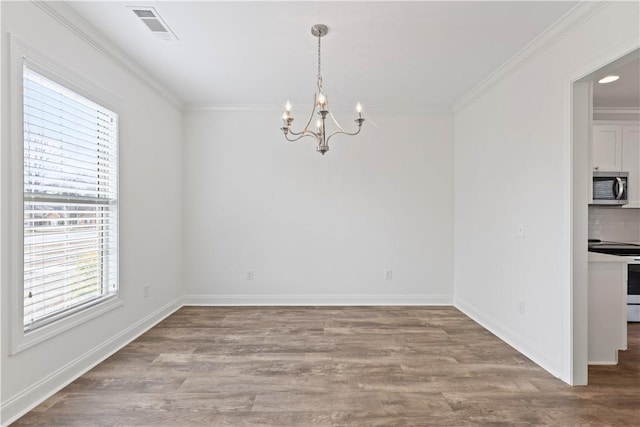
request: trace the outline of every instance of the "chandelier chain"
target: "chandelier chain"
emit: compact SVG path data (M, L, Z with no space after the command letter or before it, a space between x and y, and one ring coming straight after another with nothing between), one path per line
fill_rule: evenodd
M317 78L318 88L321 92L322 86L321 63L321 34L319 34L318 37L318 56L317 54L318 62L318 71Z

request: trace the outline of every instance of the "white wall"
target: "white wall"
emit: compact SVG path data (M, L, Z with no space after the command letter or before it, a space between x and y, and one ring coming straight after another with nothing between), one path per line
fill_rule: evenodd
M179 305L181 293L181 231L182 215L181 198L181 114L179 109L111 61L32 2L1 2L2 14L2 144L0 153L2 164L2 221L0 230L2 239L2 279L0 291L2 306L2 424L6 423L98 361ZM10 140L8 131L9 79L8 32L112 93L120 101L117 110L120 120L120 291L124 305L108 313L12 356L7 355L10 323L7 309L9 288L8 235L12 225L8 223L9 201L8 169ZM143 299L142 283L151 283L150 298Z
M571 339L571 147L571 81L600 67L599 58L614 59L638 44L638 2L612 2L577 24L573 29L544 51L537 52L499 81L487 86L474 97L460 105L455 114L455 274L455 304L495 333L551 372L566 381L570 381ZM524 225L525 238L516 238L517 224ZM524 303L524 313L519 313L519 301Z
M279 130L281 111L249 112L191 111L185 113L184 192L185 225L184 236L184 265L187 302L229 304L412 304L452 302L452 164L453 123L451 114L432 114L372 112L360 135L353 137L338 136L331 141L331 149L324 157L315 151L313 141L288 144ZM352 125L352 112L338 114L338 120ZM384 269L393 269L393 280L384 280ZM246 270L253 270L254 280L246 280Z

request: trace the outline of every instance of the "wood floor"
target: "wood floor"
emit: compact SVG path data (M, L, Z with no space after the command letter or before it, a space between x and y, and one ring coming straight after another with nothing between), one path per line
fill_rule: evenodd
M590 386L572 387L562 383L452 307L184 307L19 420L13 425L70 426L136 426L240 425L309 426L388 426L575 425L640 425L640 324L630 324L629 351L621 352L619 366L590 368Z

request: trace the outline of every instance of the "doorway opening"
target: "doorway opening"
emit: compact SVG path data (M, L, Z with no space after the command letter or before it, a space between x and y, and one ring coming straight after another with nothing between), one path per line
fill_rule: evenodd
M572 131L573 139L572 162L573 195L572 204L572 263L573 301L572 356L572 385L586 385L591 374L598 378L604 372L616 373L616 365L604 368L591 365L595 361L589 359L589 319L598 308L593 301L589 302L589 268L588 239L640 243L640 136L633 136L631 127L640 125L640 49L635 49L577 80L573 83L572 114ZM629 204L624 207L605 207L592 205L592 174L595 169L600 169L606 163L605 168L630 173L628 184ZM639 354L631 354L627 352L640 352L639 344L640 324L629 324L629 350L620 352L620 371L625 370L627 361L638 360ZM603 129L608 131L607 137L613 137L594 147L594 133ZM607 76L619 76L610 83L598 83ZM622 142L622 133L626 126L628 138L626 142ZM627 309L621 303L620 310ZM603 160L607 155L611 158Z

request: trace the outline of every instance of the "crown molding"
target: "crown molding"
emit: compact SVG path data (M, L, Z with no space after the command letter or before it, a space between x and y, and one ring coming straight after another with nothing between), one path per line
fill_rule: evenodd
M183 110L186 112L275 112L282 113L284 106L281 104L185 104ZM363 111L363 115L370 113L422 114L451 115L453 111L443 108L437 109L412 108L408 106L398 106L397 108L389 107L383 107L385 108L365 106ZM354 105L344 105L333 105L331 109L335 112L355 112ZM311 110L313 106L310 104L296 104L292 107L297 110L303 110L304 114L308 114Z
M185 112L202 112L206 111L217 112L262 112L283 111L283 105L269 104L187 104L184 108Z
M476 98L507 76L528 63L553 46L575 28L608 5L609 0L603 1L582 1L567 12L543 32L526 45L502 65L453 104L453 112L456 112L463 108Z
M41 1L34 1L33 3L109 60L135 79L141 84L159 95L179 110L183 110L184 106L181 100L172 93L166 89L151 75L112 42L103 35L82 17L63 2Z

